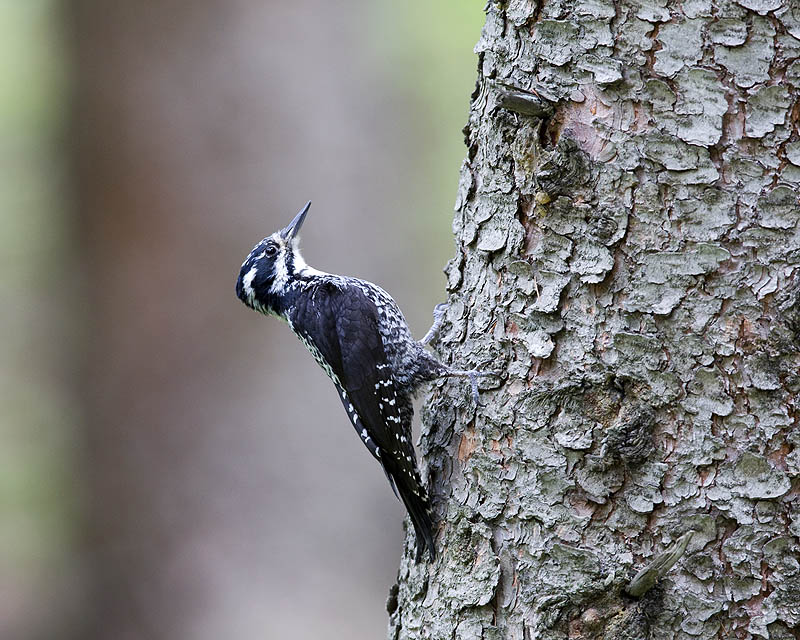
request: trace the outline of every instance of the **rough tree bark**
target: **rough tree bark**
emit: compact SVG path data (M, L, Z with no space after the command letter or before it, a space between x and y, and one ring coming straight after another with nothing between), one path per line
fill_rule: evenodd
M450 306L439 354L461 365L505 370L502 386L483 385L483 407L475 407L462 385L446 382L436 386L423 412L422 451L440 520L437 563L414 564L410 540L388 603L391 638L792 638L800 621L799 511L800 433L797 428L800 353L800 140L800 8L785 0L517 1L488 5L487 21L477 48L480 72L465 133L468 155L462 169L454 225L457 255L446 267ZM664 573L663 551L671 551L678 563L649 589L647 578L631 586L633 575L660 559Z

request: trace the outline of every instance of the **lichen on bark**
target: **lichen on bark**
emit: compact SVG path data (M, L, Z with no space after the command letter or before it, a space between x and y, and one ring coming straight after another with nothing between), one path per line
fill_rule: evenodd
M468 151L459 182L454 225L456 255L446 267L450 307L438 355L462 368L479 366L504 373L481 381L483 406L475 406L462 384L437 382L423 411L422 452L440 523L435 564L415 564L410 533L391 610L389 638L504 638L525 640L575 638L793 638L800 623L800 467L797 399L800 383L800 11L779 0L622 1L511 0L487 5L487 20L476 48L480 68L465 134ZM633 576L689 531L693 533L676 565L639 599L625 591Z

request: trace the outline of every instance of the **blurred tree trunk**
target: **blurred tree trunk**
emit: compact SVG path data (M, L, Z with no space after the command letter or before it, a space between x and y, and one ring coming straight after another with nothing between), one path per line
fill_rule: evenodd
M461 383L438 384L424 410L422 447L441 521L436 565L415 564L409 544L389 600L390 638L534 639L539 638L794 638L800 620L798 395L800 356L800 143L798 139L800 76L800 14L782 2L701 0L679 4L602 0L534 3L521 0L491 5L479 45L479 76L466 133L467 152L456 202L457 255L446 268L451 296L440 353L460 365L506 370L504 385L482 392L483 407L475 408ZM677 565L651 589L633 598L627 591L632 577L688 532L695 532Z
M75 55L74 146L78 208L88 296L85 391L89 538L86 551L93 583L91 640L216 640L222 637L318 638L339 620L349 620L351 638L373 638L385 625L379 588L393 569L399 536L380 535L402 511L357 441L330 383L286 327L248 312L235 298L234 284L240 263L255 241L284 225L307 198L316 200L304 245L316 264L344 272L388 274L393 262L382 263L366 240L403 225L402 202L386 193L405 184L420 147L407 135L408 101L390 99L393 80L364 53L363 2L176 0L151 3L74 0L72 7ZM327 455L309 455L309 442ZM392 148L391 161L374 162ZM393 123L386 127L375 112Z

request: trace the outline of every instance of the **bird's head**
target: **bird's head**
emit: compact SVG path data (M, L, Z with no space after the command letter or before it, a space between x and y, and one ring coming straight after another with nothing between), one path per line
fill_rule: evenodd
M287 226L260 241L252 250L242 264L236 286L237 297L247 306L263 313L280 313L280 304L296 274L306 266L299 252L299 233L311 204L310 200Z

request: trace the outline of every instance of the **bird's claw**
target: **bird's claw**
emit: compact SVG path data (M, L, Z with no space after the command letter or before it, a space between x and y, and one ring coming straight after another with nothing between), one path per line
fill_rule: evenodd
M431 327L420 342L424 345L433 343L438 340L440 331L449 305L446 301L438 304L434 308L433 315L434 321Z
M476 371L470 371L466 373L470 382L472 397L476 407L482 407L486 406L485 403L480 402L479 396L478 383L478 378L487 375L491 375L482 372Z
M477 407L487 406L479 401L478 378L495 375L495 372L487 372L476 370L452 370L447 373L453 376L465 377L469 380L470 384L472 398Z

